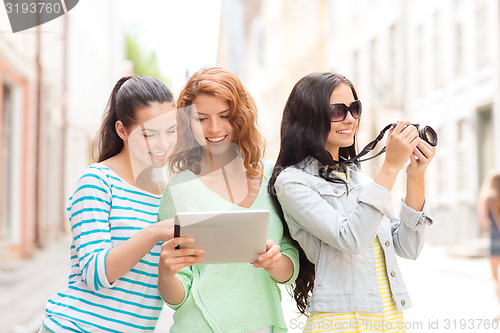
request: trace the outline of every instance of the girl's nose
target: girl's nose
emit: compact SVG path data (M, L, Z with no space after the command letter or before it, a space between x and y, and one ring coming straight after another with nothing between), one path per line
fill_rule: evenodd
M169 146L168 138L166 134L158 134L156 140L152 141L150 141L151 148L152 150L160 152L160 151L164 151L168 150Z
M351 123L355 121L355 119L352 115L351 111L350 109L347 113L346 118L345 116L344 122Z
M213 135L218 133L220 127L219 122L219 121L215 119L216 120L210 120L210 122L208 128L208 134Z

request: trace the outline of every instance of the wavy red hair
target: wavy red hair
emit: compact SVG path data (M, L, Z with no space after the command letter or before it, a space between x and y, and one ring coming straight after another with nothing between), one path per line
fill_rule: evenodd
M233 142L240 148L247 172L254 177L262 174L262 162L265 146L265 141L257 126L257 107L252 97L246 90L237 76L228 70L219 67L201 68L191 76L182 90L177 102L178 141L171 158L171 166L173 171L180 171L188 169L196 174L200 173L201 147L197 147L194 138L189 122L191 110L188 106L193 104L194 99L198 96L204 94L225 100L230 105L229 120L234 132Z

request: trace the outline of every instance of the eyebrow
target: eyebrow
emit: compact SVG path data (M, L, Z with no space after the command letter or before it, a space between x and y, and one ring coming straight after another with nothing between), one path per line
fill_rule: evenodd
M222 113L229 112L230 110L231 109L228 109L224 110L216 114L218 115ZM200 114L203 115L208 115L205 113L198 112L199 116Z

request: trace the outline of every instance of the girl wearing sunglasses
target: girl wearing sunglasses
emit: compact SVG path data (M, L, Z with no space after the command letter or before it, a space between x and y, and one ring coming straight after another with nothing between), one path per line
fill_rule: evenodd
M361 103L351 82L341 75L329 73L312 73L301 79L292 90L284 110L281 128L281 147L275 168L269 183L269 191L286 229L302 249L300 271L293 290L298 309L309 317L304 332L333 331L362 332L369 330L399 332L404 330L403 310L411 305L395 256L415 259L421 251L426 227L432 223L425 197L425 171L435 153L435 148L420 139L415 127L411 126L409 121L400 121L389 133L384 161L374 180L362 173L357 164L345 162L356 155L355 136L362 112ZM391 193L396 177L408 160L409 164L406 170L407 190L398 215L393 212Z

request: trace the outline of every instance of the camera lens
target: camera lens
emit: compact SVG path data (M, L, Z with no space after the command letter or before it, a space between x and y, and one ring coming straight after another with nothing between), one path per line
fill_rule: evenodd
M429 126L424 126L426 127L420 128L418 129L419 137L428 143L432 146L437 146L438 140L437 134L434 130L434 129Z

